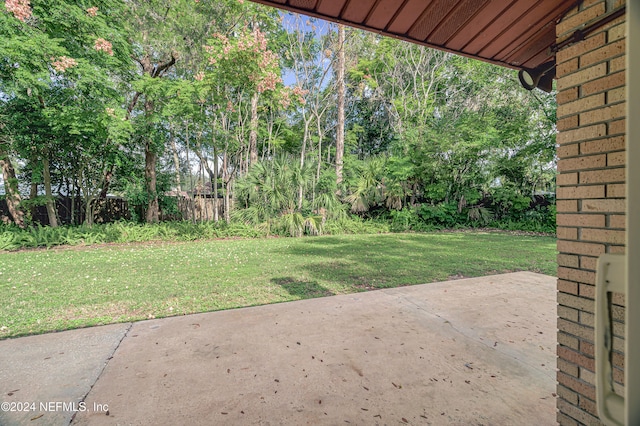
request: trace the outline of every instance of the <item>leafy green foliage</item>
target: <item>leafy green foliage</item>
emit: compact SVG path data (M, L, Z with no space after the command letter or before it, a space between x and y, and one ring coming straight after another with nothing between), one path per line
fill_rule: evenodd
M335 26L234 0L210 1L177 0L173 2L98 0L90 5L73 0L53 2L33 0L28 19L8 12L0 12L0 93L0 134L5 152L19 166L16 187L24 191L31 183L34 200L23 201L23 209L41 200L50 201L55 194L42 198L38 191L82 196L86 206L98 205L107 193L127 196L138 221L177 217L176 204L164 194L169 190L213 192L225 205L225 217L263 234L310 235L360 227L347 213L378 221L394 231L489 226L553 231L551 208L532 202L555 191L555 103L553 96L522 91L512 71L350 28L345 46L338 46ZM341 185L335 173L337 140L336 52L343 49L347 55L345 154ZM63 236L43 231L36 241L63 241ZM159 208L161 215L147 215Z

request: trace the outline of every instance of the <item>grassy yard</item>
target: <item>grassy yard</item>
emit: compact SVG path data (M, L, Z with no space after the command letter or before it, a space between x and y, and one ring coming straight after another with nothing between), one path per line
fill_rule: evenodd
M16 252L0 254L0 338L87 326L241 307L383 288L440 281L460 276L469 277L521 270L526 270L554 275L556 267L555 238L491 233L454 232L450 233L328 236L324 237L223 240L195 242L105 246Z

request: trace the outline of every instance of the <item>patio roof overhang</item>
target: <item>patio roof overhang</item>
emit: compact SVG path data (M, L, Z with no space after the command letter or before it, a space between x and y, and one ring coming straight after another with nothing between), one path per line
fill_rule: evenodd
M556 24L568 11L580 2L574 0L343 0L252 0L259 3L351 26L515 69L532 69L555 58L554 45L556 41Z

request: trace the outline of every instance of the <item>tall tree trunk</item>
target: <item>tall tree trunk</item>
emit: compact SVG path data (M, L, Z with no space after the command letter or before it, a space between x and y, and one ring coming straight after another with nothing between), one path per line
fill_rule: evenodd
M338 47L337 84L338 99L337 112L336 149L336 182L339 188L343 180L343 164L345 128L345 83L344 79L345 69L345 29L344 25L338 25ZM340 193L340 188L337 192Z
M229 223L230 221L230 198L229 194L230 190L229 186L230 184L230 180L228 168L228 154L226 150L223 154L223 171L224 193L224 217L226 222Z
M49 222L50 227L57 227L58 223L56 211L55 201L52 194L51 185L51 181L49 161L47 157L48 152L43 159L43 175L45 191L46 201L46 206Z
M146 215L146 221L150 223L159 222L159 208L156 185L157 181L156 176L156 172L157 154L151 145L151 141L147 138L145 141L145 180L147 193L150 197ZM134 58L142 68L142 73L148 75L152 78L160 78L176 63L178 55L176 52L172 52L170 57L166 62L153 64L150 55L145 55L141 58ZM140 97L144 93L140 92L136 92L127 109L127 119L130 117ZM150 116L153 112L153 103L146 97L144 107L146 119L150 120Z
M257 148L257 141L258 119L258 106L259 94L256 90L251 99L251 111L250 124L249 147L249 165L252 165L256 163L258 159Z
M214 222L219 222L218 201L218 172L219 174L218 156L217 151L214 144L213 150L214 164L214 171L212 183L213 189L213 197L214 218Z
M24 217L24 213L20 207L21 197L18 188L18 183L14 169L10 160L9 155L4 143L0 141L0 168L2 168L2 172L5 190L7 207L8 207L9 213L14 223L21 228L25 228Z
M318 162L316 174L316 181L319 181L321 172L322 160L322 145L324 134L324 133L321 127L320 117L319 116L317 121L318 143ZM315 191L314 189L314 193L315 195Z
M305 120L304 125L303 141L300 158L300 169L301 173L304 166L304 162L306 153L306 147L309 131L309 120ZM303 198L303 187L301 181L298 190L298 210L302 210Z
M145 144L145 178L146 188L149 198L146 215L146 223L157 223L159 220L159 208L157 190L157 183L156 170L157 156L151 146L151 141L147 141Z
M214 150L214 167L212 170L208 162L208 158L200 151L202 149L199 143L199 148L197 152L196 152L201 162L201 164L204 168L209 176L212 187L213 199L213 209L214 221L218 222L217 203L217 197L218 193L217 186L217 170L218 168L215 147ZM207 215L207 220L209 219Z
M103 176L102 183L102 187L98 197L90 196L93 203L91 213L92 213L91 224L93 224L103 210L106 204L107 198L108 193L113 175L114 166L112 164L110 167L105 169Z
M145 178L146 190L149 198L146 215L146 223L155 223L159 222L159 207L157 189L157 178L156 173L157 155L150 139L147 137L145 141ZM145 113L148 119L153 112L153 104L148 98L145 102Z
M175 169L176 188L179 194L181 191L180 165L179 158L176 146L175 139L173 132L173 130L171 130L170 140L173 156L174 167Z

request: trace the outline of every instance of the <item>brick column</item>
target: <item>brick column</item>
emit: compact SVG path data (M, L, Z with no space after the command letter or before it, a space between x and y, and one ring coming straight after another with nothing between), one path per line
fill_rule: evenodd
M560 425L599 424L595 401L594 324L595 264L600 253L624 253L625 169L625 33L624 16L590 33L584 40L567 47L557 53L557 146L558 164L557 186L558 286L558 328L557 367L558 421ZM557 42L561 42L574 32L594 22L607 13L620 7L625 1L597 0L585 0L557 25ZM614 327L615 377L619 385L617 391L622 395L624 359L623 354L624 310L622 297L614 297L614 317L617 322Z

